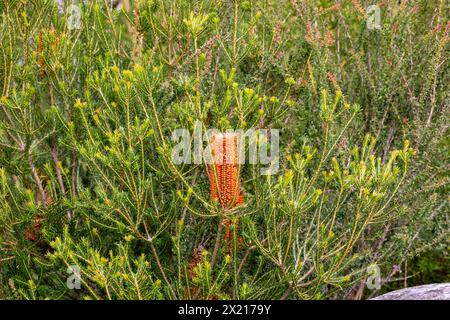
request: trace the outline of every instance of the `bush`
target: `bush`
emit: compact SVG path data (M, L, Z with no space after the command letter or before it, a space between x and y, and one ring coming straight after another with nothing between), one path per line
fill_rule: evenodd
M73 4L68 2L7 0L1 3L0 54L1 101L0 109L0 298L15 299L357 299L371 297L402 277L408 278L408 262L417 261L423 271L422 257L433 256L434 249L447 253L448 239L448 67L448 30L445 1L384 1L379 4L381 24L373 29L367 24L368 14L363 3L326 1L117 1L119 8L104 0ZM246 164L236 167L213 167L205 163L177 164L172 157L177 145L171 136L176 129L185 128L193 135L196 123L204 129L256 131L258 148L278 146L266 129L280 129L279 170L272 175L261 175L261 164ZM218 169L227 173L227 185L214 191L213 181ZM81 289L73 290L65 282L80 270ZM380 286L367 288L366 281L380 267ZM242 195L238 204L225 201L221 191Z

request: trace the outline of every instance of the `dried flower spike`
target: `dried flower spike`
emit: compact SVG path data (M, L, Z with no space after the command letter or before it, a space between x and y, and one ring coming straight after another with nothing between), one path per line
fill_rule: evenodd
M221 133L215 134L211 137L213 164L208 166L210 185L210 189L211 199L214 201L219 201L224 209L231 209L244 202L244 198L240 190L238 155L238 135L234 133Z

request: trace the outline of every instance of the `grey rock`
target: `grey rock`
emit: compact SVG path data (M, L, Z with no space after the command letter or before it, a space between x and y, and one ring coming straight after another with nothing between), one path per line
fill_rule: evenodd
M394 291L390 292L374 298L371 300L450 300L450 283L440 283L438 284L431 284L412 287Z

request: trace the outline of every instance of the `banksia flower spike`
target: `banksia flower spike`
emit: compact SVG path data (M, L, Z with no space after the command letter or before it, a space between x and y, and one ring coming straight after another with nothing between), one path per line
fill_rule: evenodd
M210 185L210 193L212 201L219 201L222 207L225 211L233 209L244 202L244 197L240 190L240 183L238 157L238 135L235 133L219 133L212 136L210 142L212 154L212 161L208 166ZM230 228L233 223L237 234L238 222L237 218L234 222L227 218L222 218L221 223L225 228L225 234L224 238L226 246L226 250L230 251L231 245L234 235Z
M238 155L238 135L235 133L218 133L220 134L215 134L211 137L212 157L212 164L208 165L210 185L210 193L212 201L219 201L223 209L228 210L233 208L243 203L244 199L243 195L240 190Z

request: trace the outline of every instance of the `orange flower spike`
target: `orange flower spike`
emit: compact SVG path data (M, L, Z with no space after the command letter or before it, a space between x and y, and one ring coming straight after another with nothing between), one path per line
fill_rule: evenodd
M213 164L209 166L210 192L212 201L219 200L224 209L231 209L244 202L243 196L240 191L239 171L238 160L238 136L234 133L224 133L222 134L216 134L212 136L211 141L213 156Z
M217 188L215 185L216 184L215 175L214 168L212 165L209 165L208 168L209 173L210 189L210 194L212 201L218 201L219 199Z

